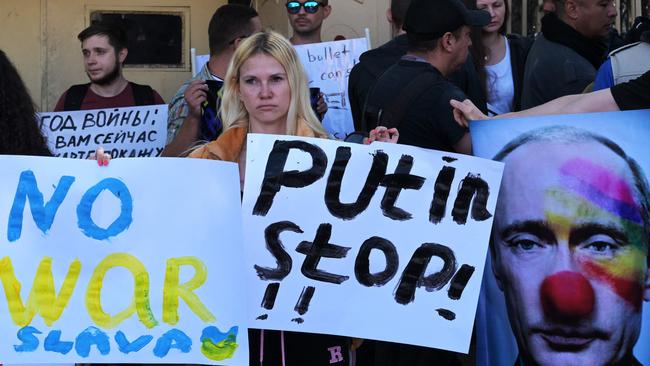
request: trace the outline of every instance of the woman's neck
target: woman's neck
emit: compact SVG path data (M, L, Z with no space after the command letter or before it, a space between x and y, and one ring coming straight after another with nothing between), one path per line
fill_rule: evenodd
M287 127L286 116L273 122L269 122L261 123L252 118L249 121L249 128L248 133L254 133L269 134L284 135L287 131Z
M482 33L482 42L486 49L485 64L488 65L493 65L499 63L505 56L506 46L505 41L505 37L497 32L492 33Z

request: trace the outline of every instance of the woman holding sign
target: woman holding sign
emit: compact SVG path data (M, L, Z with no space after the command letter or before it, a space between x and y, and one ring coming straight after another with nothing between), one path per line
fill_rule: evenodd
M258 133L327 138L327 134L311 108L307 80L295 50L287 40L276 32L262 32L247 38L236 50L225 78L221 114L224 130L218 139L202 146L192 152L190 157L238 162L240 168L241 186L243 190L246 156L246 133ZM350 338L336 336L262 330L251 330L249 334L251 364L264 365L347 365ZM335 350L335 359L331 350Z
M243 190L246 156L246 146L245 141L247 133L258 133L325 138L329 137L311 108L308 85L305 73L294 49L287 39L277 33L270 31L255 34L244 41L236 50L224 81L224 91L220 113L225 130L217 139L194 150L189 157L230 161L239 163L241 184ZM330 335L258 330L249 332L251 363L257 365L328 365L348 365L350 338ZM370 133L369 141L383 141L396 142L398 136L396 130L379 127Z

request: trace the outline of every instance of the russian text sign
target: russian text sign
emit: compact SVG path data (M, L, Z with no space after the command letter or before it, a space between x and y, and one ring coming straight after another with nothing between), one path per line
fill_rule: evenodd
M332 334L413 344L462 352L468 351L489 236L503 164L473 157L393 144L375 143L369 146L287 136L249 135L243 209L247 256L248 314L250 327Z
M76 111L68 112L51 112L39 114L41 129L46 137L50 149L55 156L86 159L97 147L101 147L114 158L135 157L154 157L160 155L166 143L167 129L167 116L168 106L162 105Z
M359 56L368 49L367 39L363 38L346 40L317 43L297 46L295 47L309 78L309 86L320 88L328 105L328 109L323 121L323 125L327 131L339 139L343 139L348 134L354 131L354 127L348 94L348 83L349 75L354 65L359 62Z
M236 164L193 159L115 159L105 168L100 168L95 161L49 158L2 156L0 160L3 171L0 183L0 259L0 360L7 363L184 363L248 365L248 351L245 318L244 282L241 273L243 258L238 171Z

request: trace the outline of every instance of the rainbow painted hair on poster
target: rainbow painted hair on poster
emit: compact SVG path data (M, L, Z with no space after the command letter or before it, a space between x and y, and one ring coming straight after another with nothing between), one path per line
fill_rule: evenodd
M633 158L629 157L619 145L610 139L583 129L567 126L550 126L532 130L522 134L509 142L493 157L493 160L502 161L511 153L518 148L528 143L541 142L547 142L557 144L572 144L588 142L595 142L603 145L625 161L633 176L635 192L633 193L638 202L639 214L645 236L645 243L646 247L650 247L650 190L645 175L640 167ZM650 266L650 254L646 259Z

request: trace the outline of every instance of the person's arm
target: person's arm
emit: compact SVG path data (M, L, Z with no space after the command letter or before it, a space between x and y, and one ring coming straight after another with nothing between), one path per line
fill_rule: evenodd
M518 112L513 112L500 115L494 117L491 119L504 118L513 118L533 116L563 114L585 113L596 112L616 111L620 110L611 93L610 89L603 89L592 93L584 94L567 95L553 100L539 106ZM462 102L455 100L449 101L454 110L454 117L457 122L463 126L467 126L470 120L479 120L488 119L471 101L465 100Z
M184 99L188 106L188 115L183 121L175 137L165 148L161 154L164 157L177 157L186 155L188 151L197 141L200 134L201 112L201 105L207 98L208 85L202 80L198 79L190 83L184 94Z

